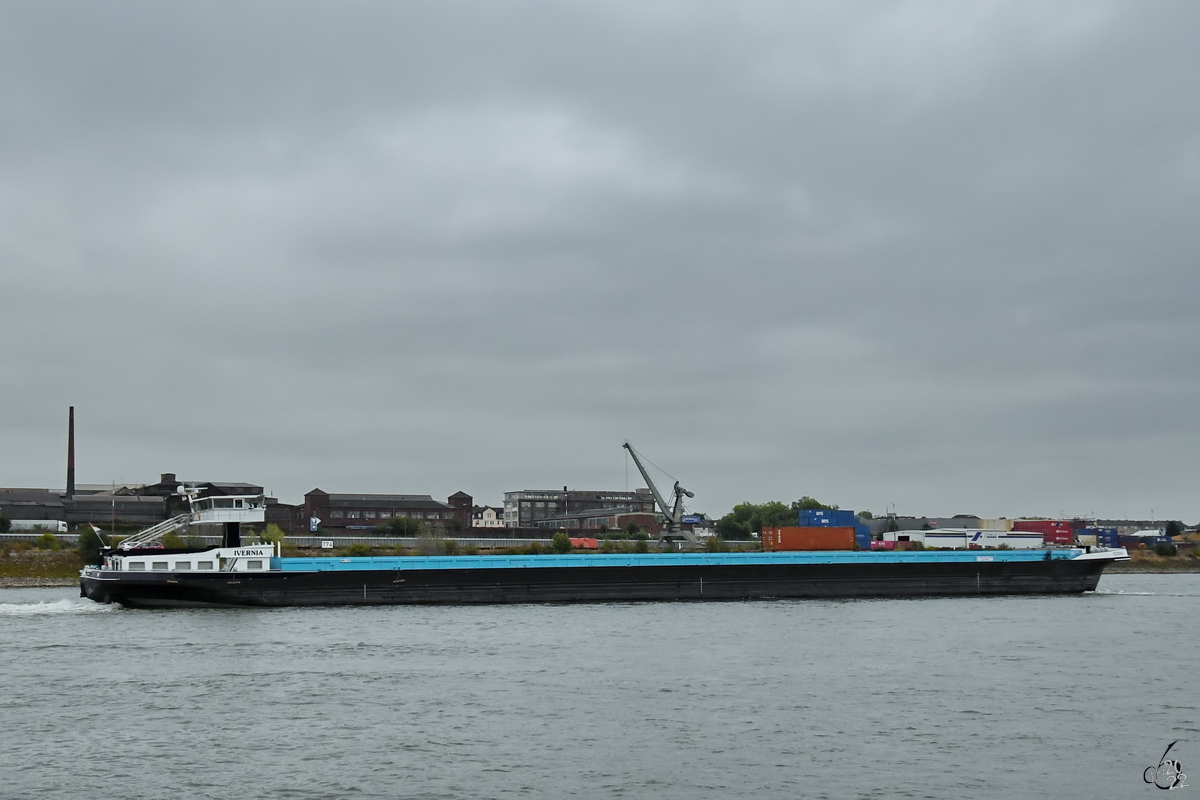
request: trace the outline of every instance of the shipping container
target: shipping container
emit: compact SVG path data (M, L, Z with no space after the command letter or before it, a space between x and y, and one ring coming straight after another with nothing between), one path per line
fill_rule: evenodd
M870 550L893 550L895 546L895 541L872 541L870 545Z
M1012 531L1035 532L1044 534L1055 533L1060 534L1065 532L1069 537L1073 532L1071 522L1062 520L1013 520Z
M1080 539L1082 543L1084 536L1094 536L1096 540L1096 544L1100 546L1115 548L1120 546L1120 541L1117 528L1113 527L1103 527L1094 526L1081 529Z
M1142 548L1151 549L1161 544L1171 544L1170 537L1155 535L1135 536L1123 536L1119 537L1119 542L1120 546L1134 549Z
M859 550L869 550L872 542L870 531L866 526L857 526L855 530L855 538L856 544Z
M572 547L577 549L592 550L598 550L600 545L598 539L583 537L578 538L573 537L569 539Z
M1074 536L1072 531L1068 529L1064 531L1060 530L1044 532L1042 534L1044 543L1049 544L1072 544L1074 540Z
M854 527L838 527L806 526L799 527L762 528L762 547L764 551L809 550L854 550L856 543Z
M997 519L980 519L978 527L981 529L1010 531L1013 530L1013 521L1003 518Z
M798 523L800 527L849 527L858 524L854 511L850 510L806 509L800 511L798 515Z

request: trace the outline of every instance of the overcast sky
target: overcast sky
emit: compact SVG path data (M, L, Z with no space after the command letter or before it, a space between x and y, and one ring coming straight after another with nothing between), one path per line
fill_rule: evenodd
M68 2L0 2L0 453L0 486L63 487L68 405L76 405L78 482L154 482L160 474L261 483L287 503L310 491L469 494L496 505L506 490L556 487L625 489L643 485L620 447L625 439L697 494L690 508L720 516L735 503L811 496L849 508L931 515L1082 515L1200 519L1200 316L1200 5L1192 2L764 3Z

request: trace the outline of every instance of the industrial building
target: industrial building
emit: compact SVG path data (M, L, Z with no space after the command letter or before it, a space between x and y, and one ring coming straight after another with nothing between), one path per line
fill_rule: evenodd
M649 489L639 489L632 491L569 490L565 487L561 490L527 490L506 492L504 496L504 522L507 527L547 527L567 529L576 528L600 529L609 527L614 517L625 514L655 514L654 499Z
M309 520L319 520L317 525L331 533L370 530L394 517L405 517L423 522L432 527L442 527L455 530L465 530L471 527L472 496L460 491L450 496L444 504L428 495L394 494L358 494L328 493L316 488L305 495L304 516Z

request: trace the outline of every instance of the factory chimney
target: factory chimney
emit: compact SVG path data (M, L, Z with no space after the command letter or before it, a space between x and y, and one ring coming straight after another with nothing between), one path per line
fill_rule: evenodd
M66 491L66 497L69 499L73 497L75 490L75 467L74 444L74 406L69 406L69 424L68 443L67 466Z

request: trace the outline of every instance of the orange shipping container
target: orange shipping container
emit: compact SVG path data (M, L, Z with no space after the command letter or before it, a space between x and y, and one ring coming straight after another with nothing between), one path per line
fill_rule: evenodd
M762 546L764 551L831 550L854 550L856 546L854 527L781 527L777 528L762 528Z

